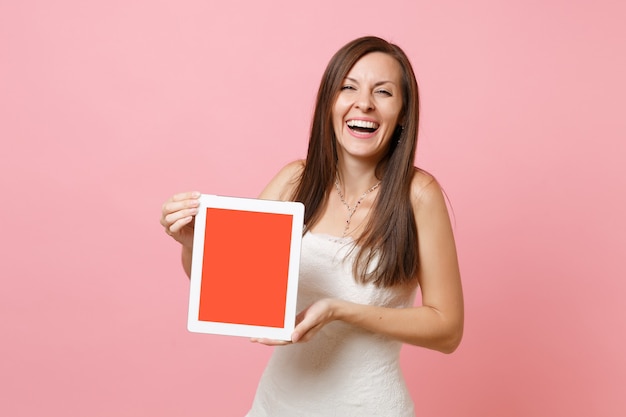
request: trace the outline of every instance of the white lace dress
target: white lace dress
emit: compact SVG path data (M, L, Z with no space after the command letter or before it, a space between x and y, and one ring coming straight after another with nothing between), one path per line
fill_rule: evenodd
M252 406L246 417L297 417L301 416L382 417L414 417L414 408L399 366L399 356L401 343L360 329L342 322L336 321L327 325L309 342L273 348L273 354L260 380ZM341 239L319 234L307 233L303 238L298 296L298 312L319 299L329 297L342 299L358 303L394 307L407 307L413 304L416 287L383 288L355 283L352 273L352 257L343 262L351 246L351 239Z

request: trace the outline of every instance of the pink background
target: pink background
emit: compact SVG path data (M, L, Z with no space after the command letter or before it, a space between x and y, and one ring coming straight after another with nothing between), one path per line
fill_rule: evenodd
M350 39L369 33L397 42L412 58L422 90L423 114L418 163L438 176L452 201L467 307L466 335L460 348L452 357L408 346L401 353L405 374L420 416L626 416L626 313L622 299L626 293L626 202L625 31L623 2L570 0L526 1L367 1L262 2L119 0L0 1L0 171L2 235L0 310L0 416L243 416L271 350L240 338L191 334L186 329L188 284L179 265L177 245L166 237L158 221L162 202L175 192L192 189L221 194L255 196L281 165L304 156L310 119L319 78L332 53Z

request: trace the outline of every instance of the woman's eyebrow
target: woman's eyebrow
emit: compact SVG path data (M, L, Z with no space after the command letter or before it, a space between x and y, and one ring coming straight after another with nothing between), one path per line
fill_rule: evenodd
M395 85L397 84L392 81L388 80L382 80L384 81L379 81L374 84L375 87L385 84L390 84ZM348 81L358 84L358 82L357 80L350 77L346 77L345 80Z

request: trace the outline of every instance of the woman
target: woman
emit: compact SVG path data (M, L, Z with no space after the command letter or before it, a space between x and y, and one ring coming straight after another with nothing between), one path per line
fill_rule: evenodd
M447 353L453 352L460 343L463 327L463 298L454 239L442 190L432 176L414 166L419 110L417 83L409 60L400 48L377 37L364 37L348 43L335 54L325 71L318 94L306 160L294 162L284 167L260 194L261 199L302 201L306 208L299 283L297 324L290 343L256 338L252 341L270 345L285 345L276 348L262 377L249 416L414 416L413 404L398 365L401 342ZM182 244L182 261L186 274L190 274L194 216L197 212L199 192L176 194L163 205L161 221L167 233ZM421 291L421 306L412 306L417 289Z

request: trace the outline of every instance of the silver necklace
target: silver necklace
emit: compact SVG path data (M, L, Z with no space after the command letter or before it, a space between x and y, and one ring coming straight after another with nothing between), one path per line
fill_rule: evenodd
M339 186L339 180L335 178L335 187L342 203L348 210L348 216L345 227L343 232L342 237L346 236L350 226L351 219L358 207L367 195L378 188L382 182L380 181L373 186L362 194L353 206L351 206L347 203L343 194Z

